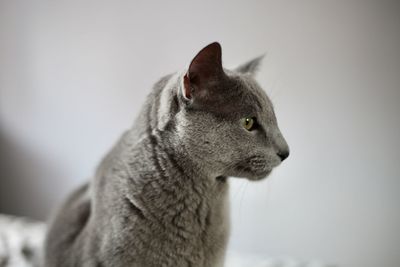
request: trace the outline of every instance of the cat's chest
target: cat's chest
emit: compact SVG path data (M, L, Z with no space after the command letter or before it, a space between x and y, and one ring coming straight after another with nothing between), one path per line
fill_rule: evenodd
M163 244L161 252L160 258L167 259L175 264L172 266L217 266L223 259L229 231L229 217L227 213L227 205L226 201L215 202L211 204L204 201L195 206L189 206L178 214L170 221L166 221L164 225L165 232L158 241Z
M147 240L146 245L145 257L153 260L160 259L159 266L203 266L218 266L217 262L220 262L223 257L227 241L229 230L229 218L228 214L227 189L225 185L220 188L208 188L209 192L204 192L199 189L195 191L180 192L180 196L176 193L170 192L165 196L159 195L158 200L153 200L153 204L151 213L155 217L148 221L137 224L133 227L135 234L131 235L135 243L139 240Z

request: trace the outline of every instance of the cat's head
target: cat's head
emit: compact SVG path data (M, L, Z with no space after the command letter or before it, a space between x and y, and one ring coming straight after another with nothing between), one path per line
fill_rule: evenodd
M258 180L266 176L289 155L289 148L278 127L272 103L254 78L254 72L257 68L261 58L257 58L233 70L225 70L222 65L220 44L212 43L200 51L193 59L186 73L181 77L178 92L179 109L175 115L176 141L186 152L186 156L213 175L243 177L253 180Z

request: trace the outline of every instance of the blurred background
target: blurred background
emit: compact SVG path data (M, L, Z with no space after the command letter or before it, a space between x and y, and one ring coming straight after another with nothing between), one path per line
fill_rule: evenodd
M124 130L130 127L153 83L161 76L187 67L194 55L209 42L218 41L222 44L224 67L234 67L263 53L267 54L257 78L273 101L280 127L291 148L291 156L266 180L254 183L231 178L232 233L229 247L231 251L305 260L315 259L345 267L400 267L400 163L400 3L396 1L124 1L36 1L0 0L0 212L45 220L70 191L91 177L99 161L116 141Z

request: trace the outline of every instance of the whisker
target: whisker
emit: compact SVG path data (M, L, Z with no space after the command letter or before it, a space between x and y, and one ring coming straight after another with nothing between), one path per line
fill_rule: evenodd
M247 180L245 180L245 183L244 190L242 190L241 201L240 199L239 210L239 216L240 220L242 218L241 213L243 200L247 187L249 181Z

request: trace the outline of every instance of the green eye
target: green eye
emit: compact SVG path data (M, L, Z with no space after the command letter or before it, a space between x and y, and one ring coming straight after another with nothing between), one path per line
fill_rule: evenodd
M253 129L255 125L255 118L247 117L241 119L241 123L244 128L249 131L253 130Z

